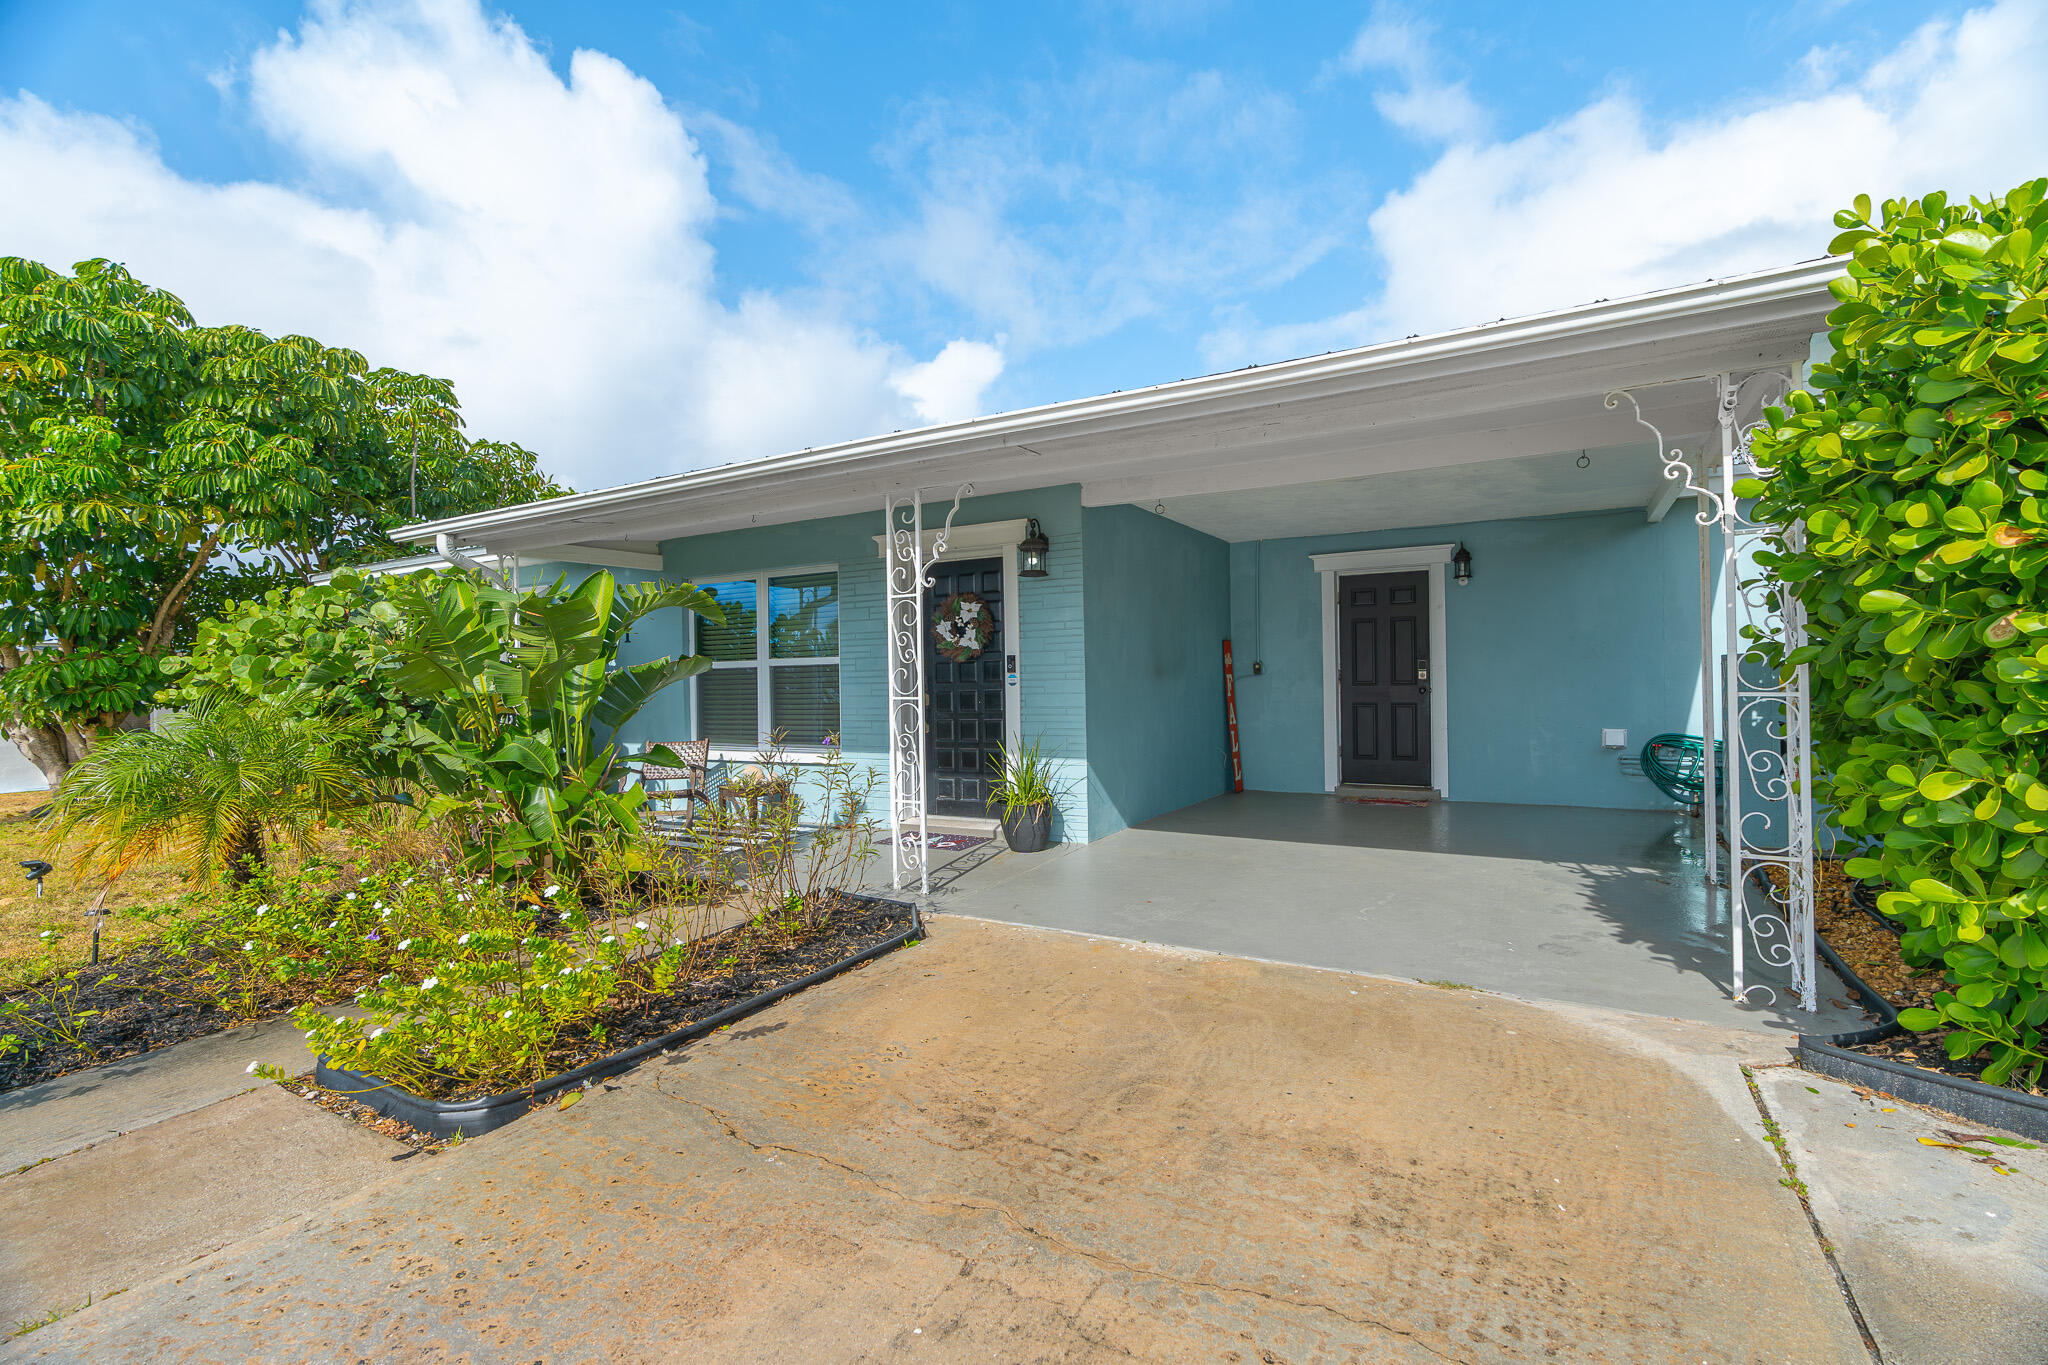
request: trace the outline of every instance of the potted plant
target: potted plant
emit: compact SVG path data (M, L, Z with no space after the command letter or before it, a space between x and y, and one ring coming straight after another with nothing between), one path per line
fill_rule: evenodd
M1010 850L1022 853L1041 851L1050 841L1051 810L1057 795L1053 763L1040 740L1035 739L1019 747L1006 746L989 757L994 774L988 804L1002 804L1001 824Z

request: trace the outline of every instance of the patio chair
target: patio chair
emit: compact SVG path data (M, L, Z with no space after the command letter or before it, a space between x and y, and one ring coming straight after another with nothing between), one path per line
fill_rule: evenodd
M641 780L649 795L649 823L658 830L672 832L688 829L696 817L699 804L708 800L709 753L711 741L707 739L662 742L663 746L673 750L685 760L685 766L679 768L650 763L642 764Z

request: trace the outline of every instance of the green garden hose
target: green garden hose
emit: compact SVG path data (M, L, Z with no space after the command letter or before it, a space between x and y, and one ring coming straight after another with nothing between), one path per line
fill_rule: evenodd
M1669 733L1655 736L1646 743L1641 752L1642 772L1671 799L1693 807L1701 806L1704 783L1704 742L1701 736ZM1715 748L1718 788L1722 747L1717 741Z

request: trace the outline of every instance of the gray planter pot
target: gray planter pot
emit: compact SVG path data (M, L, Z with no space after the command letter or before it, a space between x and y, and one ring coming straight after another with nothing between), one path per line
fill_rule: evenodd
M1008 845L1012 851L1023 853L1041 851L1050 843L1050 807L1045 805L1033 805L1006 812L1000 821Z

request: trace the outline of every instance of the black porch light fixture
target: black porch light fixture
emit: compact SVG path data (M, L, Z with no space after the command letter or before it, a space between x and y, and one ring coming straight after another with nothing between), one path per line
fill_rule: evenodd
M1451 560L1456 584L1461 587L1470 584L1472 568L1472 557L1468 549L1461 542Z
M1046 558L1049 551L1049 542L1036 519L1032 518L1027 521L1026 535L1018 546L1019 562L1018 577L1047 577Z

